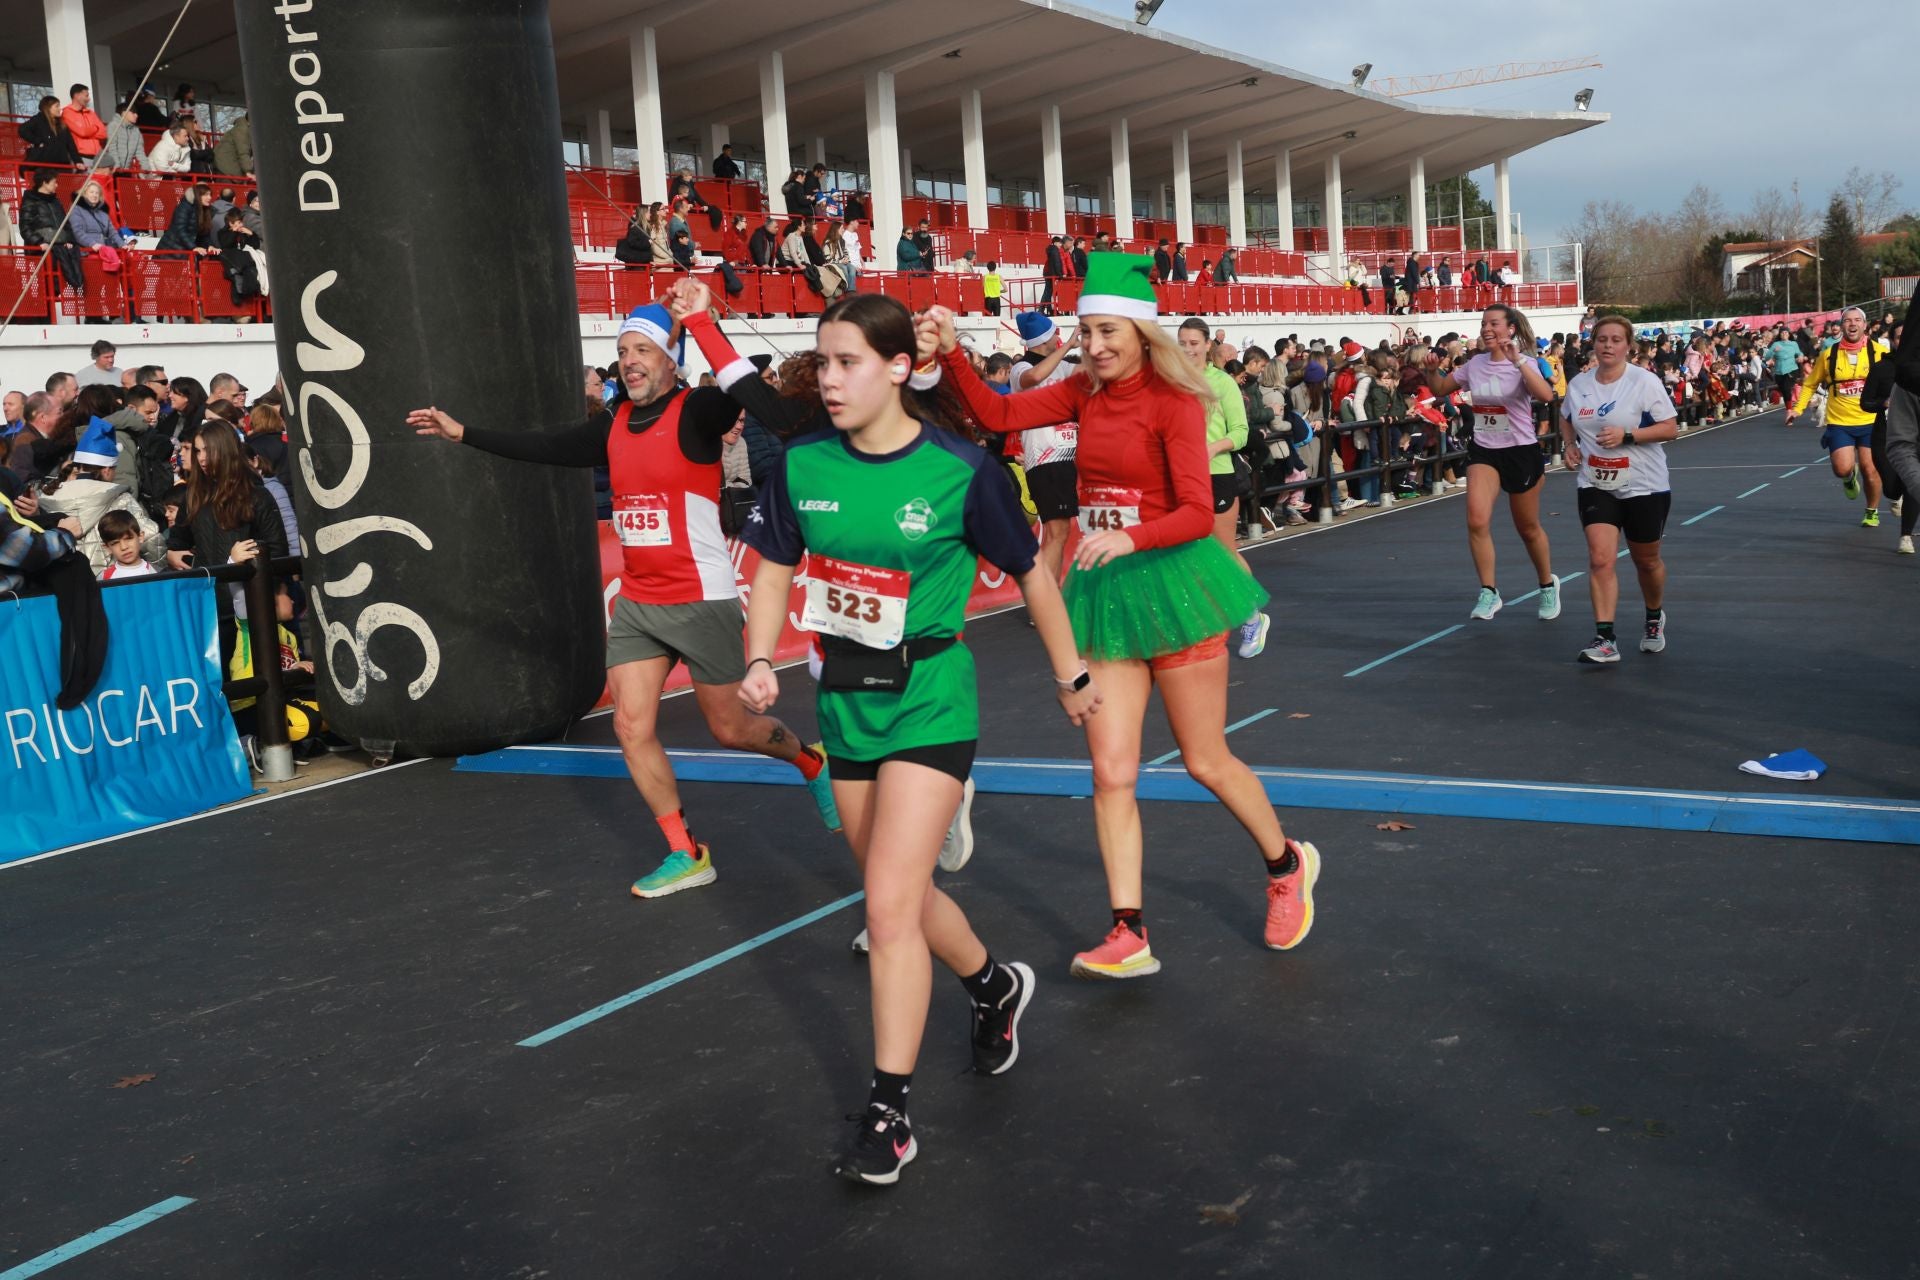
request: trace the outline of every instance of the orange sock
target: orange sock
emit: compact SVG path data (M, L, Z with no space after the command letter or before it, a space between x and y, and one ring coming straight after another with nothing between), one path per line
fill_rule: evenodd
M697 855L697 850L685 820L684 809L658 818L656 820L670 846L670 851L682 851Z
M815 781L825 766L824 758L810 747L803 747L800 753L792 762L808 782Z

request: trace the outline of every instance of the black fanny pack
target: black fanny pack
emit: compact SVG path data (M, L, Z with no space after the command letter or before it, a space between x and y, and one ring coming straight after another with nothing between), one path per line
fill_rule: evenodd
M824 655L820 686L824 690L898 693L906 690L913 664L944 651L958 642L957 636L908 640L893 649L877 649L838 637L824 636L822 640Z

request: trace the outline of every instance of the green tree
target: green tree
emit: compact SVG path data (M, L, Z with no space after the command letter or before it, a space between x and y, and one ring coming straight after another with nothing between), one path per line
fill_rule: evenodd
M1858 229L1847 201L1837 192L1830 202L1820 235L1818 248L1821 258L1819 266L1821 304L1828 307L1869 299L1874 291L1874 275L1871 260L1860 245Z
M1904 232L1899 238L1879 248L1875 255L1881 264L1880 275L1891 276L1920 275L1920 227L1901 228L1896 226L1895 230Z
M1470 249L1491 247L1495 240L1491 220L1496 212L1473 178L1465 174L1428 185L1425 193L1430 222L1436 219L1450 225L1464 215L1468 227L1466 247ZM1488 220L1475 224L1476 219Z

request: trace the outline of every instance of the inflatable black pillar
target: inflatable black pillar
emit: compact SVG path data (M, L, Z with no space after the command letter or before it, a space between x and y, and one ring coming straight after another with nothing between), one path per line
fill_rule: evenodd
M590 474L515 463L416 435L403 422L408 409L434 404L464 422L538 430L580 421L581 355L552 41L545 0L243 0L235 6L263 209L306 581L321 642L316 658L324 707L337 732L377 749L391 742L404 754L443 755L550 737L593 702L604 680L600 587Z

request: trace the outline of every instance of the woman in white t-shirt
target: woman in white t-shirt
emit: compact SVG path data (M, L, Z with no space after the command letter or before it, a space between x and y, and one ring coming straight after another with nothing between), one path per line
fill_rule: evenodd
M1663 443L1677 437L1677 419L1671 399L1657 374L1627 363L1633 340L1631 322L1615 314L1595 320L1592 339L1596 365L1572 379L1563 404L1560 425L1565 466L1578 472L1578 507L1589 551L1589 581L1596 622L1596 639L1578 655L1580 662L1606 664L1620 661L1614 621L1619 589L1615 567L1623 531L1644 598L1645 620L1640 651L1654 653L1664 651L1666 620L1663 605L1666 571L1661 556L1661 540L1672 500Z
M1495 548L1490 527L1497 494L1506 492L1513 523L1537 572L1539 584L1538 617L1547 621L1560 613L1559 578L1552 573L1549 540L1539 521L1540 486L1545 473L1545 458L1535 426L1534 402L1552 400L1554 391L1535 354L1536 341L1523 312L1497 302L1484 310L1481 328L1481 351L1452 373L1428 373L1428 384L1438 397L1463 389L1471 396L1474 425L1467 458L1467 508L1470 549L1481 587L1470 618L1489 620L1504 606L1495 580Z

